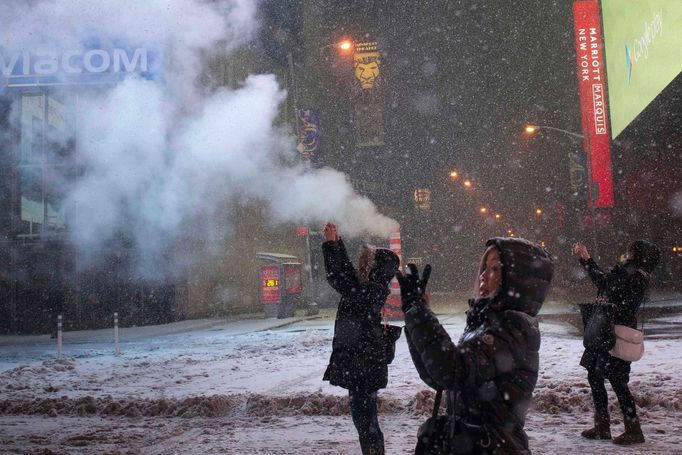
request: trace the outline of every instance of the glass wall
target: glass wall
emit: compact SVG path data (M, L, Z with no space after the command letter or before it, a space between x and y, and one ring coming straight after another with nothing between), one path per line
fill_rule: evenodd
M63 233L66 222L65 208L63 204L65 187L70 170L70 160L74 147L72 133L74 116L69 97L64 95L60 96L48 92L22 93L20 103L19 158L19 182L20 210L17 232L20 237L29 238Z

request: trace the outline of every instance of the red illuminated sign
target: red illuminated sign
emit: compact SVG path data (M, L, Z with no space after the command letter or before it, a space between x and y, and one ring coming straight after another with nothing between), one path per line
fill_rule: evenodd
M260 276L261 298L262 303L279 303L281 299L280 280L280 269L278 265L266 265L260 267Z
M284 265L284 271L286 284L285 293L286 295L299 294L302 292L301 265Z
M573 3L575 38L582 120L582 127L585 138L584 147L587 156L589 177L588 195L590 207L603 208L614 207L614 197L610 143L608 132L608 105L606 99L606 78L604 60L604 52L598 0L584 0Z

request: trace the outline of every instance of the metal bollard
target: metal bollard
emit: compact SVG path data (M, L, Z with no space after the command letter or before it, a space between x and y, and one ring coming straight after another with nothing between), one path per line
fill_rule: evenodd
M62 325L62 314L58 315L57 328L57 346L58 350L57 357L59 360L63 359L63 348Z
M118 313L114 311L114 328L115 350L115 355L118 356L120 355L119 332L118 327Z

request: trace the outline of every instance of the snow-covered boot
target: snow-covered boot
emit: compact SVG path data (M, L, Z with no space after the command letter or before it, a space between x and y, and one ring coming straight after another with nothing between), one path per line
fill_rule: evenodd
M605 415L595 414L594 419L594 427L583 431L581 434L582 437L589 439L601 440L606 439L611 439L610 424L610 419L608 414Z
M634 418L625 418L624 420L625 432L618 437L614 438L613 443L621 445L628 445L640 443L644 443L645 439L642 432L640 423L638 418L636 417Z

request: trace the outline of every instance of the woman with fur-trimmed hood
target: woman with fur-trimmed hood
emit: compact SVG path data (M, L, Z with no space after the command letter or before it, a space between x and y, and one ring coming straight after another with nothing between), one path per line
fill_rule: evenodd
M414 264L409 264L411 274L397 273L401 288L402 306L405 316L405 332L413 362L422 380L435 389L445 390L447 399L447 415L438 419L434 431L426 444L420 442L417 453L462 454L531 454L524 428L526 414L538 376L540 333L536 317L543 303L553 275L553 260L544 249L526 240L515 238L493 238L487 241L479 270L475 298L470 301L464 333L455 345L427 304L424 295L431 267L427 265L421 280ZM428 426L422 426L419 436L428 436Z
M384 439L377 419L377 390L386 387L388 378L388 360L384 341L381 311L390 292L389 284L399 268L399 257L388 249L365 245L361 249L357 272L350 261L343 242L339 236L336 226L332 223L327 223L324 232L326 240L322 246L328 283L341 295L336 316L331 357L323 379L348 390L351 415L359 436L362 454L384 454Z

